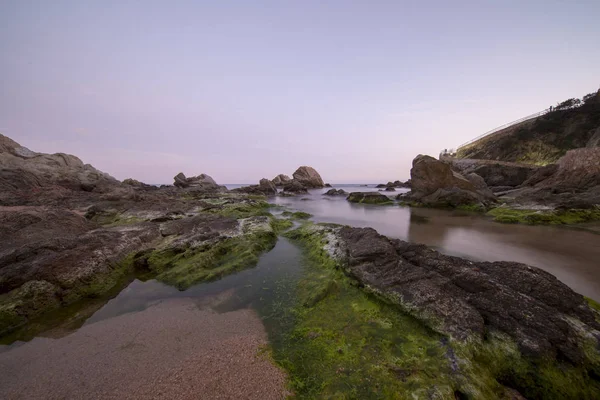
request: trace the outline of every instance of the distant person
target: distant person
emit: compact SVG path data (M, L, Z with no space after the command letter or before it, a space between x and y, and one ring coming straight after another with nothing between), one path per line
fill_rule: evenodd
M550 106L549 111L552 112L553 108L553 106Z

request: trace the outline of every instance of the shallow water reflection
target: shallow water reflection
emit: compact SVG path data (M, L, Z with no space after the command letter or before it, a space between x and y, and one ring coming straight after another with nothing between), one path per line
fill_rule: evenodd
M277 197L274 201L280 205L314 214L313 221L338 223L358 227L372 227L382 234L399 239L426 244L448 254L463 256L476 260L495 261L516 261L539 267L549 272L581 294L600 300L600 235L586 231L550 226L534 226L499 224L481 215L466 212L402 207L396 205L380 206L353 204L346 201L344 196L335 197L323 196L325 189L311 190L311 195L296 197ZM347 191L364 191L361 187L343 188Z

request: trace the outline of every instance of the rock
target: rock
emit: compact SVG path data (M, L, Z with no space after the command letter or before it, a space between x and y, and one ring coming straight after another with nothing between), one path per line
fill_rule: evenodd
M331 184L327 183L326 184L325 182L324 187L329 188L333 187L332 186Z
M0 134L0 204L10 205L18 203L21 197L31 196L35 191L42 191L44 196L51 196L55 194L59 197L64 193L71 191L102 192L120 184L117 180L109 175L98 170L88 164L84 164L80 159L72 155L61 153L52 154L36 153L20 145L6 136Z
M379 193L375 192L353 192L348 195L347 200L354 203L375 204L389 204L393 202L389 197Z
M385 184L380 184L376 185L376 188L385 188L388 186Z
M586 145L586 147L591 148L596 147L600 147L600 126L595 129L593 134L589 140Z
M321 177L317 171L313 168L308 166L300 166L293 174L294 180L298 182L306 188L324 188L324 183Z
M518 191L511 193L516 203L528 205L533 204L544 205L554 208L558 207L565 208L593 208L600 203L600 147L571 149L555 164L540 168Z
M294 180L287 182L283 187L283 189L284 193L295 194L308 194L307 188L304 186L299 182L294 179Z
M463 205L475 205L483 207L496 200L493 194L482 181L475 176L471 178L477 183L475 184L454 170L446 163L429 156L419 155L413 161L413 166L411 170L411 182L412 190L410 196L410 200L420 202L426 205L437 207L455 207Z
M252 185L234 189L231 191L234 192L252 194L263 195L268 196L272 196L277 194L277 189L275 185L269 180L264 178L260 180L259 185Z
M387 191L393 191L391 192L395 191L395 188L390 186L389 186L384 190Z
M282 174L278 174L272 181L272 183L276 186L282 186L286 183L292 180L291 179L289 176Z
M598 333L600 326L583 297L573 291L550 274L537 268L514 262L476 262L441 254L425 246L385 237L370 228L321 227L327 231L328 242L337 246L326 248L347 273L369 289L386 298L439 332L461 341L483 341L488 333L496 331L508 336L517 343L522 353L529 356L565 359L577 365L585 361L588 356L577 341L587 336L596 346L600 345Z
M213 178L205 174L200 174L200 175L188 178L181 172L174 177L174 186L181 188L187 188L214 189L218 189L219 187Z
M342 189L331 189L324 193L324 195L331 196L336 196L347 195L347 192Z
M518 163L489 160L461 159L452 159L450 162L453 169L465 176L471 173L475 173L483 178L487 186L511 186L515 187L521 185L535 173L539 167L532 165L522 164Z

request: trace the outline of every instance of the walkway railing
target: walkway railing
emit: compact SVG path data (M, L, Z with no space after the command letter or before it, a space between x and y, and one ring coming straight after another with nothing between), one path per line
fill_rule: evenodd
M463 147L479 140L486 137L512 126L538 117L548 113L551 109L549 108L544 110L537 113L533 114L527 116L500 126L481 135L458 146L457 150Z

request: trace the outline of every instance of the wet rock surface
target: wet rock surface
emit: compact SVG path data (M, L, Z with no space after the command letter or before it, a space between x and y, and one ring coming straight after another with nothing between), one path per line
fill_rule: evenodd
M369 289L378 293L438 331L461 341L484 340L489 331L498 331L512 338L518 345L522 353L528 356L567 360L575 365L589 361L583 343L589 340L596 353L600 342L600 325L582 296L574 292L552 275L537 268L514 262L475 262L457 257L447 256L422 245L386 238L370 228L343 228L321 227L327 233L328 251L347 273Z
M376 204L383 204L390 203L393 201L389 197L380 193L374 192L353 192L348 195L347 200L353 203Z
M344 196L348 194L347 192L342 189L331 189L329 190L322 195L333 196Z

